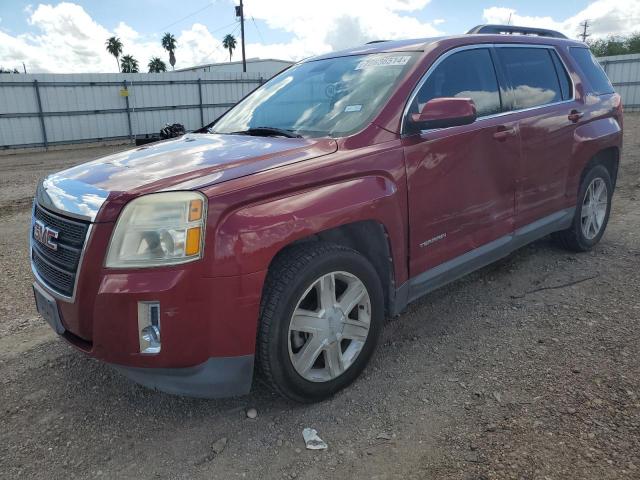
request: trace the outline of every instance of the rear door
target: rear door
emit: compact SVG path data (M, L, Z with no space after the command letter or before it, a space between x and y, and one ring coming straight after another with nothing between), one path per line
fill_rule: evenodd
M496 51L509 86L513 113L508 116L517 122L521 138L522 149L515 173L516 189L516 228L520 228L546 216L553 214L567 207L566 185L572 151L575 126L580 117L572 119L572 112L578 112L579 105L574 99L572 83L565 67L554 48L550 46L521 45L496 45Z
M444 54L431 68L410 100L403 124L403 143L407 167L410 233L410 275L415 276L444 262L511 233L513 229L515 168L519 162L519 139L515 122L506 121L501 100L504 93L500 88L490 46L463 47ZM439 97L454 97L471 98L476 104L479 118L472 124L447 128L412 132L407 117L421 108L427 101Z

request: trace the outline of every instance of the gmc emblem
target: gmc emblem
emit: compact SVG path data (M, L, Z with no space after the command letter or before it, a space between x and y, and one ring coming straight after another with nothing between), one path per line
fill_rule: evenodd
M59 247L55 241L58 237L59 231L47 226L40 220L36 220L33 227L33 235L34 239L43 245L55 251Z

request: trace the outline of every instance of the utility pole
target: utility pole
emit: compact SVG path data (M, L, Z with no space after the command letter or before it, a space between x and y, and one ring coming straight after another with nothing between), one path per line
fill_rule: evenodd
M244 22L243 0L240 0L240 5L235 7L236 17L240 17L241 27L241 40L242 54L243 68L243 72L246 73L246 68L245 45Z
M583 42L586 42L587 37L591 36L590 35L588 32L589 25L588 20L584 20L581 24L580 22L580 26L583 27L583 32L579 35L582 39Z

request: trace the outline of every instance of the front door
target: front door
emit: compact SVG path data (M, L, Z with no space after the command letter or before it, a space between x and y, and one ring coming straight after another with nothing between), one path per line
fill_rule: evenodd
M411 132L410 122L405 117L403 142L407 169L409 198L410 252L410 276L412 277L492 241L510 235L514 230L515 170L519 161L520 141L516 123L504 121L506 117L498 114L502 112L502 98L490 48L481 46L448 53L431 71L410 104L408 113L417 112L429 99L441 97L471 98L475 102L479 117L473 124L434 130Z

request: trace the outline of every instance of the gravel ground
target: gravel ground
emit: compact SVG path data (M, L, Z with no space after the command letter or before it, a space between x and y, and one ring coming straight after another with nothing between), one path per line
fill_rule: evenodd
M546 238L522 249L507 258L434 293L410 307L407 313L386 323L381 346L364 375L350 388L322 404L303 406L287 403L258 382L248 397L217 401L180 398L150 391L133 384L57 339L36 315L32 306L27 246L29 207L36 179L47 172L105 154L115 148L0 157L0 267L5 273L0 280L0 478L98 478L293 479L356 478L377 479L640 479L640 336L637 329L640 312L640 134L640 115L626 115L625 149L612 217L604 240L589 254L566 253ZM330 448L316 453L303 448L302 428L314 427ZM257 419L246 418L247 408L257 408Z

